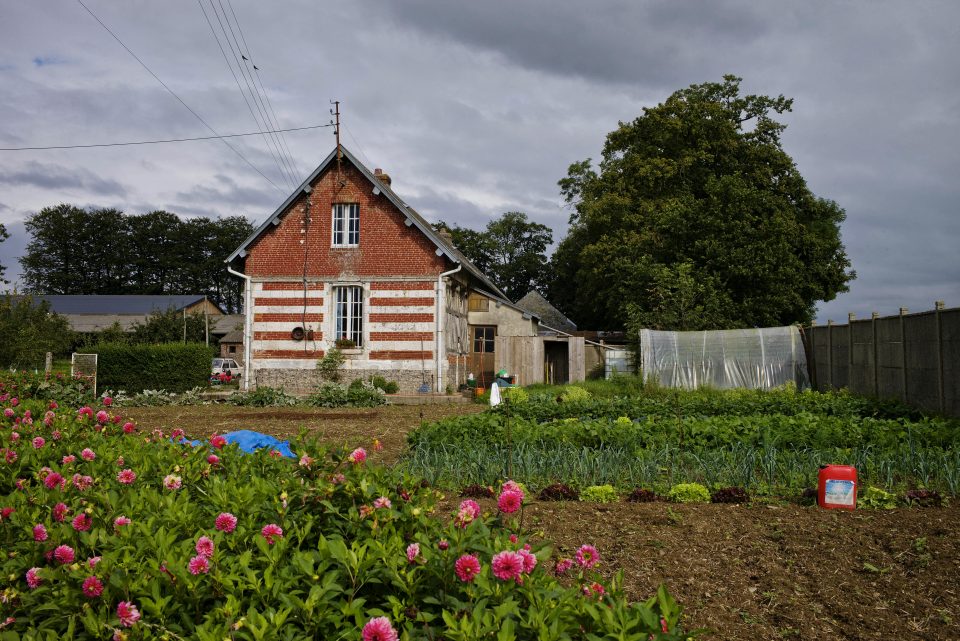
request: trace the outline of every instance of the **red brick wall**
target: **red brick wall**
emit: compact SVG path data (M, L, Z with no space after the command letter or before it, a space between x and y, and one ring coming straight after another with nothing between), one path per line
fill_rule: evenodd
M435 254L436 246L414 226L406 227L405 217L383 194L376 196L372 193L374 186L344 158L342 164L342 186L338 180L335 162L315 182L309 198L311 220L307 234L302 234L306 196L302 193L281 217L280 224L269 229L249 247L244 272L254 277L302 276L304 249L300 239L307 241L307 276L336 277L349 274L359 277L435 275L449 268L446 259ZM359 248L331 248L332 220L332 203L359 203L360 227Z

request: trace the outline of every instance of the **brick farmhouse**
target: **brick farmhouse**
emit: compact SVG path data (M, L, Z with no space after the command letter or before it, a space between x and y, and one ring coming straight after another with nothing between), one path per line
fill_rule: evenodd
M399 383L402 392L456 388L483 361L470 356L492 344L492 335L506 332L520 336L536 336L538 318L510 303L501 291L452 245L449 236L436 231L392 190L390 177L378 169L372 172L341 144L227 260L229 271L245 279L244 365L246 386L275 386L294 392L310 392L319 382L316 364L338 341L345 358L343 377L346 381L380 375ZM500 318L478 328L470 325L470 308L479 299L489 301L484 309L498 309Z

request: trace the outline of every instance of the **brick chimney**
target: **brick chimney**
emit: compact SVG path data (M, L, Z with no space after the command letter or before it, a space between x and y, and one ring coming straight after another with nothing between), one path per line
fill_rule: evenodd
M391 186L391 177L380 168L375 168L374 173L375 177L387 186Z

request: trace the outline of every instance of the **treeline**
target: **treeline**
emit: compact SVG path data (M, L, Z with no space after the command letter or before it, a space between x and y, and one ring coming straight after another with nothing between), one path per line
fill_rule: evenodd
M26 292L40 294L204 294L228 313L238 313L242 305L242 280L227 274L223 260L253 232L252 224L240 215L214 219L203 217L184 219L173 213L160 210L133 216L115 209L101 208L82 209L67 203L45 208L28 218L25 225L31 239L20 262L23 270L22 281Z

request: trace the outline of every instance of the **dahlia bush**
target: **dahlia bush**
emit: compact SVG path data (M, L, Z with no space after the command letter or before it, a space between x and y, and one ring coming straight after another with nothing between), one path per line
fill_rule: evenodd
M573 559L551 559L551 548L528 540L515 517L524 500L522 487L505 482L497 508L488 513L469 498L451 513L436 510L438 491L422 487L418 479L376 464L366 450L340 451L298 438L293 460L265 450L250 456L216 438L197 448L183 442L184 430L144 432L118 414L116 405L73 407L0 395L0 639L317 639L420 639L609 638L684 639L678 607L663 588L646 603L627 603L617 578L605 581L598 572L603 555L586 540Z

